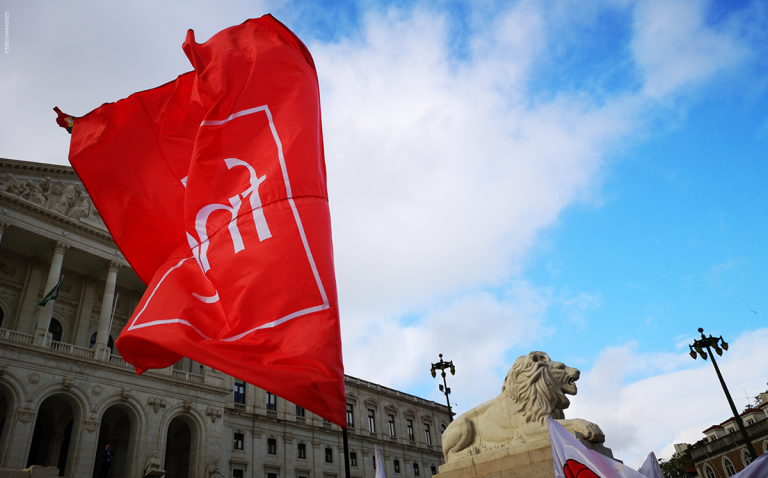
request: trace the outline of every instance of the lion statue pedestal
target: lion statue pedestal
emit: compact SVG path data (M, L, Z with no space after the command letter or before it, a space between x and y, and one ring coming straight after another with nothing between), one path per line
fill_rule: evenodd
M554 470L546 421L546 417L554 418L586 446L606 456L613 458L611 451L602 445L606 437L596 424L580 419L565 419L563 412L571 403L566 395L574 395L578 392L575 383L579 379L580 371L558 362L552 362L545 352L532 352L517 359L505 379L501 395L459 416L446 429L442 436L442 442L446 463L440 466L439 478L474 478L487 477L502 478L554 477Z

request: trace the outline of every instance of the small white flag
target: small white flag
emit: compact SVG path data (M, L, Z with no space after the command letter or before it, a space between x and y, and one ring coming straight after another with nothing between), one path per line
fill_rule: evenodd
M648 478L665 478L665 477L661 469L654 452L650 452L648 456L642 466L640 467L639 472L643 475Z
M375 445L375 465L376 469L375 478L386 478L385 476L384 467L380 452L377 445Z

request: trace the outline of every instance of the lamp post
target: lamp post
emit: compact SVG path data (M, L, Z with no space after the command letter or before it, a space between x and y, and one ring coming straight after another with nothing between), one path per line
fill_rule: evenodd
M718 355L722 356L723 350L728 350L728 345L721 337L714 337L710 334L707 338L703 333L703 328L697 329L701 335L701 339L695 340L693 344L689 345L691 357L695 360L697 358L697 354L707 361L708 354L711 359L724 392L748 450L752 461L756 460L757 456L740 416L736 408L717 364L712 351L713 347ZM707 353L702 349L706 347Z
M454 415L451 409L449 396L451 392L450 388L447 386L445 369L450 369L451 375L455 375L455 368L452 361L444 362L442 354L439 354L440 360L438 363L431 364L431 374L434 379L436 376L436 370L441 370L441 374L445 385L439 385L440 391L445 393L447 404L449 411L449 420L451 423Z

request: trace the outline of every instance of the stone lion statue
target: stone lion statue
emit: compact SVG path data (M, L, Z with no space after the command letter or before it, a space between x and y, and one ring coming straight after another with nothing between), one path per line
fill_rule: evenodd
M533 352L518 358L506 376L500 395L461 415L447 427L443 435L443 447L446 463L491 449L524 444L530 441L548 438L546 416L555 419L572 433L577 432L586 440L597 443L604 443L604 434L596 424L580 419L564 419L563 411L571 404L566 394L574 395L578 392L575 383L580 377L580 371L551 360L545 352Z

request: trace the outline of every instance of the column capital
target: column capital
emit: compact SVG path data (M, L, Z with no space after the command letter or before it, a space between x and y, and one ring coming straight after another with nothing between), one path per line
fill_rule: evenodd
M6 230L11 224L6 222L0 222L0 234L3 234Z
M32 268L39 271L45 271L48 266L49 265L45 262L39 259L33 259L30 263Z
M59 241L57 241L53 247L54 253L63 254L67 251L66 250L70 248L70 245Z
M108 272L114 272L116 273L122 266L122 264L115 261L110 261L108 265Z

